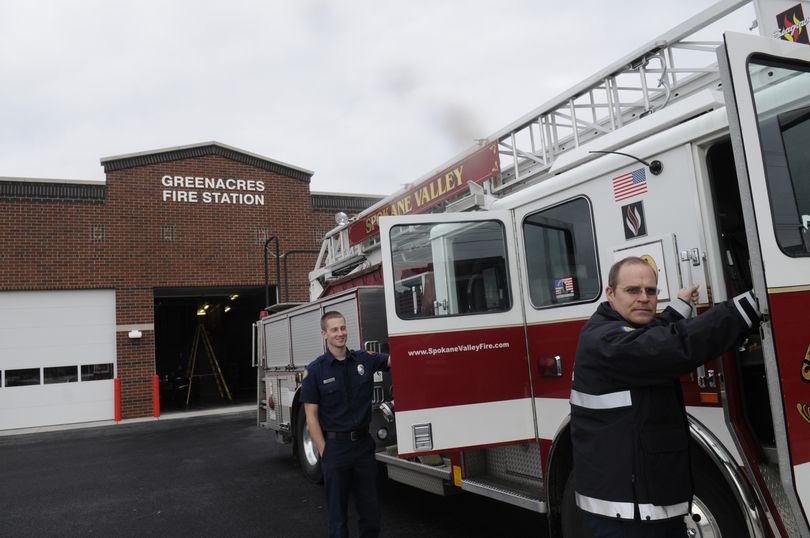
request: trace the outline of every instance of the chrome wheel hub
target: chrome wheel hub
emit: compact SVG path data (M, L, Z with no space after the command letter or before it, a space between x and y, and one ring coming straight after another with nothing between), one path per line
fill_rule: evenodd
M692 514L685 516L687 531L687 536L697 538L721 538L721 533L715 518L703 501L697 497L693 497Z
M307 462L312 468L319 462L319 456L317 448L310 434L308 427L304 427L302 438L302 448Z

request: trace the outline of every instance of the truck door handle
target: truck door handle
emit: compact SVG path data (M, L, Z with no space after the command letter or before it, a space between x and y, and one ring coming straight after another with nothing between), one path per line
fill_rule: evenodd
M537 360L540 376L545 377L562 377L563 373L561 358L559 355L547 355L545 356L539 356Z

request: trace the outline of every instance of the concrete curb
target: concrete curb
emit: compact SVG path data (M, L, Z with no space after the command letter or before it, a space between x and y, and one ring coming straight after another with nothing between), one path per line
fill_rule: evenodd
M111 420L77 423L38 427L13 429L0 431L0 437L31 434L46 432L61 431L121 425L172 420L178 420L199 417L233 414L251 411L255 411L256 407L254 404L218 408L196 411L180 411L163 414L159 417L145 417L123 420L119 422Z

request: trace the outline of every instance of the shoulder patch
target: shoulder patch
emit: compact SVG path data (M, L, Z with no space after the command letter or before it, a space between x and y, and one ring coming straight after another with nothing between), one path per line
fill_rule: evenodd
M635 330L635 328L630 326L624 325L626 326L622 326L621 330L624 332L631 332Z
M308 375L308 369L305 368L303 372L302 379L305 379Z

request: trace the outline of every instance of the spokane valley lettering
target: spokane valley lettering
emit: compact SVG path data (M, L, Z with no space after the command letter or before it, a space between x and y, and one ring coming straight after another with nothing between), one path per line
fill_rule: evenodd
M162 191L162 201L193 203L253 205L264 205L265 201L264 194L255 194L265 192L265 185L263 181L255 180L213 178L188 176L176 176L166 175L161 178L161 185L166 188Z
M458 190L464 185L462 177L463 165L460 165L451 171L433 179L428 183L411 192L368 217L365 224L366 233L374 233L378 228L378 221L381 216L393 216L409 214L415 210L430 207L430 204L451 193Z

